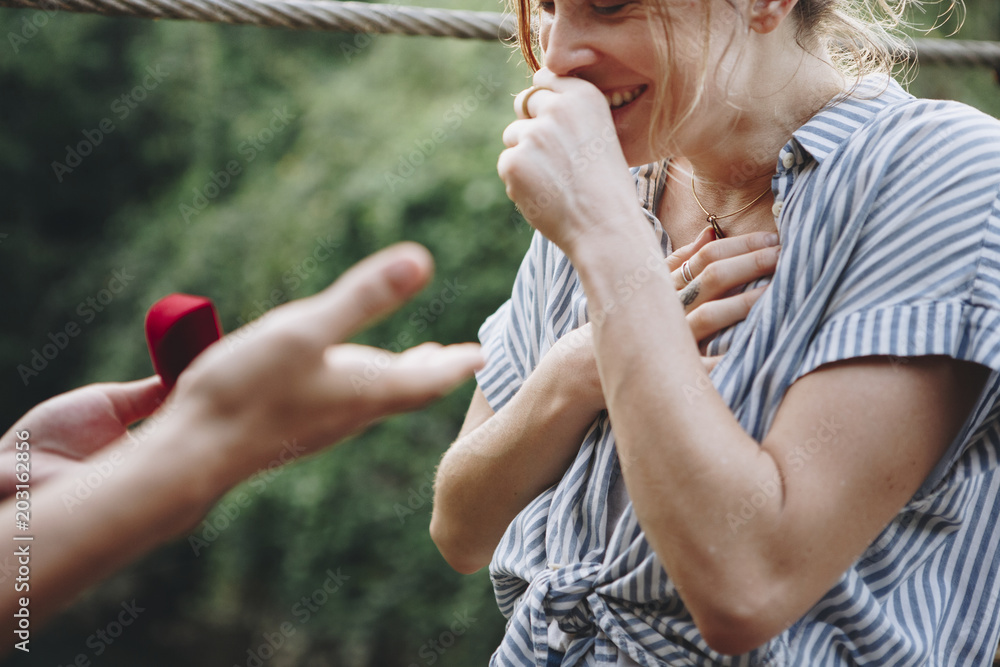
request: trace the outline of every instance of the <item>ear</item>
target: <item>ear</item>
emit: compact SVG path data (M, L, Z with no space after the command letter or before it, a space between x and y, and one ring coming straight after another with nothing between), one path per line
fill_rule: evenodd
M799 0L751 0L749 23L751 30L761 34L771 33L786 19Z

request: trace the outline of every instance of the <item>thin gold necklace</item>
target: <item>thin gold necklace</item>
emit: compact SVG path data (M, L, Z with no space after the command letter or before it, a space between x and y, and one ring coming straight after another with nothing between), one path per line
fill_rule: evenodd
M692 193L698 205L707 217L706 220L712 226L717 238L723 238L726 236L719 225L718 220L728 218L739 214L747 210L761 199L768 192L772 190L770 185L759 195L746 205L738 210L732 213L724 215L716 215L707 211L696 194L694 177L692 175L691 184Z

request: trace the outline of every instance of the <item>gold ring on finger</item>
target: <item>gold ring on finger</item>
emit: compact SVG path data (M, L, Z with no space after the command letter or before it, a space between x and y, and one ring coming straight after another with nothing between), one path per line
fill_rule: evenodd
M533 85L525 91L521 106L522 114L525 118L530 119L535 117L530 114L528 104L531 97L540 90L548 90L548 89Z

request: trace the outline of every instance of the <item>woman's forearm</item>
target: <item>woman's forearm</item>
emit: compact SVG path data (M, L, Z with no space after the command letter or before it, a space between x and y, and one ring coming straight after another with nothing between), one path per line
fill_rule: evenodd
M758 483L772 484L778 477L775 462L745 433L710 382L667 269L657 270L647 260L651 251L645 235L624 233L579 247L572 257L587 293L600 375L621 458L640 464L623 466L625 481L638 518L650 542L696 615L705 608L726 609L731 600L715 600L741 586L773 581L766 569L774 563L759 556L768 552L766 542L780 516L781 492L771 495L746 530L734 534L724 516L759 489ZM625 302L615 290L615 285L638 272L647 277Z
M584 436L598 415L590 404L575 399L568 390L571 381L543 361L507 405L476 428L453 443L443 459L437 473L431 531L431 536L450 565L460 572L471 573L487 565L509 524L526 505L561 478L577 453Z

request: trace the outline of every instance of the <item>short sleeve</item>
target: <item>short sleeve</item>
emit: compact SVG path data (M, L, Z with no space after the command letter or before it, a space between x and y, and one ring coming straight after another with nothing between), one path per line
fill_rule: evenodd
M994 407L1000 392L1000 125L995 119L950 102L947 108L925 117L898 120L894 129L881 137L879 150L860 151L850 186L840 186L844 192L833 208L859 218L836 226L840 237L817 241L817 246L827 245L834 269L818 279L816 284L830 283L829 291L817 290L825 298L822 315L806 350L798 377L830 362L866 356L889 356L892 363L904 363L907 357L941 355L986 366L993 371L970 419L924 484L920 495L938 485L964 456L974 457L974 448L987 446L985 432L996 432L998 414Z
M543 326L543 310L545 294L545 239L536 231L516 276L510 299L488 318L479 330L479 338L486 361L485 365L476 375L477 382L493 410L498 411L514 396L539 361Z
M808 347L799 376L833 361L876 355L898 357L944 355L1000 370L1000 133L1000 122L961 105L951 103L933 114L898 120L893 130L878 138L879 149L857 151L858 167L852 171L855 181L839 201L840 210L856 212L861 219L843 225L844 233L831 256L843 256L820 323Z

